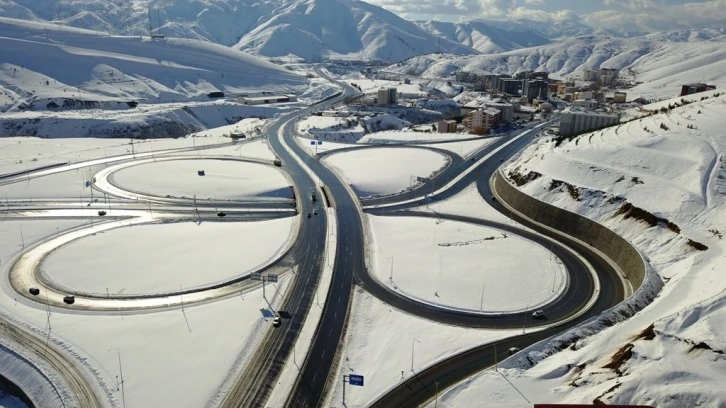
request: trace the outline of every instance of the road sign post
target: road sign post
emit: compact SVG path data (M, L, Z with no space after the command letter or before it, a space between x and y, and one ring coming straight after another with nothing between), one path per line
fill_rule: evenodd
M346 382L353 386L364 386L364 376L362 375L351 374L349 375L343 375L343 404L345 407L345 386Z
M250 274L250 280L256 281L260 281L262 282L263 294L263 299L266 299L265 288L265 282L271 282L273 283L278 282L278 276L276 275L271 274L265 275L263 276L261 272L255 272Z

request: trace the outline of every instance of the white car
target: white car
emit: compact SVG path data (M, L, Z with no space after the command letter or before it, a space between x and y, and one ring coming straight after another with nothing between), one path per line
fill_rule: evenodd
M273 318L272 324L275 328L276 327L280 326L281 322L281 317L277 316Z
M508 355L512 356L511 355L515 354L520 351L520 349L516 347L511 347L508 351Z
M544 311L542 310L538 310L534 312L533 311L532 316L534 318L540 318L544 317Z

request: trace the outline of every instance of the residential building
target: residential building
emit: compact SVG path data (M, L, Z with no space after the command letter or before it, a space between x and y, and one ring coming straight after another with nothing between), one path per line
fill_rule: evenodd
M486 77L488 80L487 87L490 89L499 89L499 81L505 79L511 79L511 75L503 74L498 74L494 75L490 75Z
M549 86L548 82L540 79L535 80L528 80L524 81L524 86L523 90L522 95L527 97L528 101L531 102L535 99L547 99L547 97Z
M680 96L684 96L688 95L707 91L716 89L716 86L712 85L708 85L703 83L693 83L695 84L682 85L682 89L680 95Z
M597 102L593 100L587 99L578 99L572 102L573 107L574 106L585 109L593 109L597 104Z
M520 80L528 79L533 72L528 70L526 71L522 71L515 74L514 78Z
M613 69L601 68L600 73L600 80L599 82L603 85L611 85L619 76L619 71L615 69Z
M577 100L581 99L586 100L592 100L594 95L592 91L588 90L586 91L573 92L573 99Z
M509 95L518 95L522 87L522 80L518 80L509 78L505 79L498 79L498 89L499 91Z
M623 92L615 92L613 98L613 102L616 103L625 103L627 98L627 93Z
M464 71L457 71L455 75L456 81L459 82L472 83L477 81L477 75L473 73Z
M441 133L455 133L457 130L457 124L455 120L442 120L437 123L438 132Z
M585 70L583 73L583 80L587 81L596 82L603 85L610 85L613 81L619 77L619 71L615 69L602 68L597 70Z
M614 125L619 122L619 116L588 112L566 112L561 114L560 119L560 134L567 136L586 132Z
M498 102L484 102L483 106L487 108L491 108L499 110L501 114L500 117L501 122L506 123L510 123L513 119L514 105L510 103Z
M237 98L237 103L248 105L256 105L277 103L292 102L298 101L296 95L288 94L286 95L281 95L275 96L271 95L255 97L242 96Z
M499 110L491 108L486 108L472 112L471 126L475 133L480 134L486 134L490 130L497 127L500 121L501 113Z
M520 106L514 110L512 114L514 119L518 120L522 120L529 121L533 120L536 112L536 108L529 106Z
M377 97L377 104L385 106L386 105L395 105L397 102L397 88L382 88L378 90Z

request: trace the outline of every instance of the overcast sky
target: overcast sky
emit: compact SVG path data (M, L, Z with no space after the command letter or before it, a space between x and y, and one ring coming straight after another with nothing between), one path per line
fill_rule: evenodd
M726 0L535 0L366 0L369 2L381 6L406 18L417 20L465 21L479 18L500 20L505 19L527 18L543 21L575 20L596 27L646 31L654 31L684 28L717 28L726 26Z

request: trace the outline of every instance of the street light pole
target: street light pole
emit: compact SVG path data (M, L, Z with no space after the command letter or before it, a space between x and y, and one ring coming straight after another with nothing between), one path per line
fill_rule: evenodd
M483 311L483 304L484 294L485 284L483 284L482 289L481 302L480 307L480 311Z
M527 304L524 311L523 326L523 334L525 333L526 321L527 314L528 304Z
M122 364L120 354L120 349L119 347L108 350L109 352L115 350L117 351L119 365L120 375L120 385L122 393L122 403L123 403L122 407L125 407L125 398L124 381L123 377Z
M414 372L414 351L415 347L414 346L415 342L417 342L421 343L420 341L414 338L412 338L412 356L411 371Z
M393 273L393 256L390 256L392 257L387 258L391 260L390 278L389 276L389 278L392 283Z

